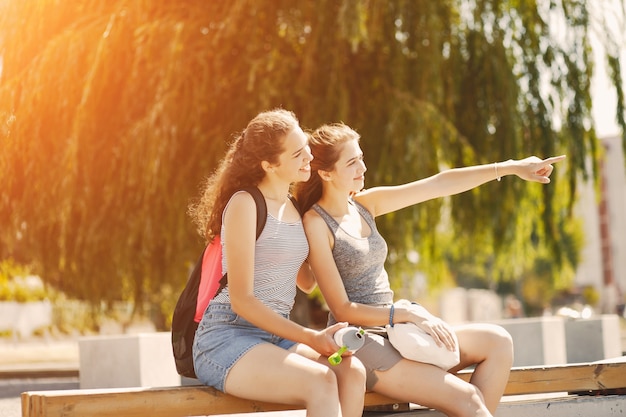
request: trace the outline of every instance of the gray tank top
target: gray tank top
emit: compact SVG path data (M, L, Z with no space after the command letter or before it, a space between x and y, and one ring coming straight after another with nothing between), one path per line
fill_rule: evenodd
M349 300L356 303L371 305L389 305L393 303L393 292L389 285L388 276L384 266L388 251L387 244L378 231L373 217L369 211L355 201L351 201L372 230L369 237L359 237L353 236L346 232L333 217L317 204L311 206L325 221L334 236L334 247L332 251L335 262L342 279ZM336 323L335 319L330 313L329 318L329 324Z

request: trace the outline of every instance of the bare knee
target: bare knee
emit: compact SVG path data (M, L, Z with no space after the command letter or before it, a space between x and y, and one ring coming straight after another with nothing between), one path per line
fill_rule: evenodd
M328 367L320 366L319 368L315 369L305 381L302 381L303 384L301 392L303 396L303 401L308 405L317 403L320 401L328 401L334 399L338 400L338 383L336 375Z
M345 357L341 364L342 367L337 374L337 378L339 379L339 383L343 386L358 387L365 391L366 375L366 369L362 362L355 357Z
M493 350L498 356L501 361L503 361L502 364L509 362L510 366L513 362L514 350L513 342L512 338L509 332L501 326L497 325L492 325L493 343Z

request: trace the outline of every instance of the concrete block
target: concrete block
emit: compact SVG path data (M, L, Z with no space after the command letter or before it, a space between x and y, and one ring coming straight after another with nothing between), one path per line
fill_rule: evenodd
M469 321L480 322L497 319L502 319L503 317L502 299L493 291L482 289L471 289L467 291L467 305L468 307Z
M171 345L171 334L167 332L157 332L153 333L142 333L127 335L84 337L78 340L79 350L79 379L80 389L167 386L177 386L181 385L181 379L176 370Z
M9 330L13 333L13 338L22 337L20 338L29 337L38 329L45 329L52 325L52 305L50 301L44 300L45 301L23 302L25 303L12 301L0 302L0 331Z
M441 295L439 301L440 317L449 324L454 325L470 322L480 322L498 320L503 318L503 303L501 298L493 291L482 289L466 289L461 287L457 287L444 291Z
M622 356L621 343L621 333L619 317L613 314L607 314L585 319L573 319L565 321L565 330L567 357L567 362L572 363L589 362Z
M467 290L464 288L458 287L445 291L440 298L440 316L443 320L452 325L461 324L468 321L468 303Z
M13 301L2 301L0 304L0 331L8 330L15 331L16 327L16 318L20 318L20 303Z
M514 345L514 354L515 356L513 366L524 366L547 365L563 364L567 363L567 356L564 320L562 317L535 317L531 318L506 319L495 322L503 327L511 334Z

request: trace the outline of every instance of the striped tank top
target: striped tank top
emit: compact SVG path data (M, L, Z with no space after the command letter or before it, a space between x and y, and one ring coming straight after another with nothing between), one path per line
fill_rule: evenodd
M254 266L254 295L265 305L282 315L288 316L294 304L296 293L296 280L298 272L303 263L308 256L309 247L301 220L293 223L284 223L268 213L265 227L256 242ZM222 246L222 271L227 272L226 262L228 254L224 246L225 242L224 225L221 230ZM223 291L214 298L215 302L222 303L230 303L228 285Z

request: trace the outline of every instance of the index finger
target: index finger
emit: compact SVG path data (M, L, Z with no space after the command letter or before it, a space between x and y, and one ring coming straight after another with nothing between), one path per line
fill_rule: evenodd
M543 160L542 163L545 165L554 163L559 162L565 159L566 157L566 155L559 155L561 156L550 157Z

